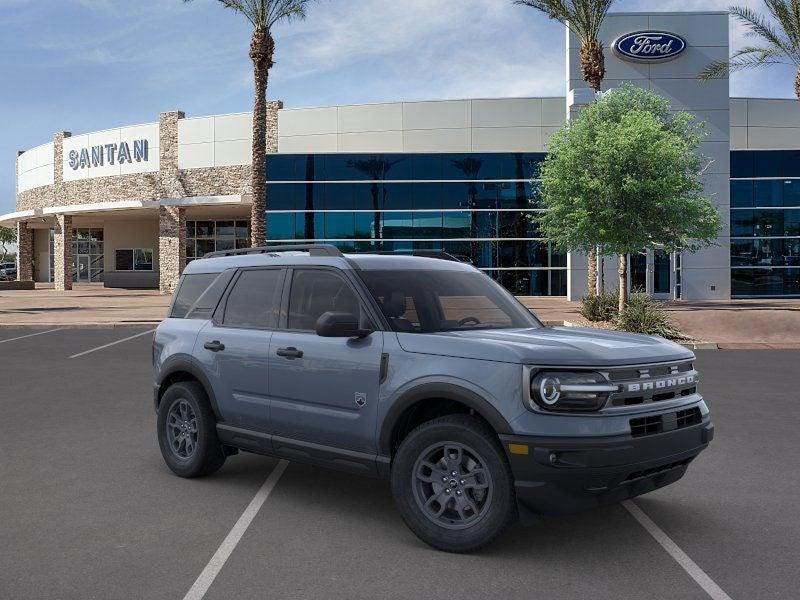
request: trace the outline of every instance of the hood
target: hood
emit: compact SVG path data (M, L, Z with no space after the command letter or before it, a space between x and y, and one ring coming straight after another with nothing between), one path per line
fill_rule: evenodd
M403 350L416 353L504 362L550 366L610 366L651 363L690 359L694 356L692 352L677 344L661 337L585 328L563 327L546 327L525 329L456 331L430 334L398 333L398 340Z

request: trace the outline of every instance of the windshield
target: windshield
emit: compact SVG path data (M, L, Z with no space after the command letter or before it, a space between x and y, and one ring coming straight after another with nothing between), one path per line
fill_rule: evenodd
M487 276L477 271L423 270L364 270L358 272L377 301L394 331L416 333L541 327L541 323L507 291Z

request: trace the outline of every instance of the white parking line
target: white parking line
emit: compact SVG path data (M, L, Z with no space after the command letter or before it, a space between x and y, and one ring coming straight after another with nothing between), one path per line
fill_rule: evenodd
M265 501L272 491L288 465L288 461L280 460L255 495L195 582L185 596L183 600L201 600L205 595L233 551Z
M651 535L662 547L713 600L732 600L729 596L662 530L631 500L626 500L622 504L628 511Z
M149 334L153 333L156 329L152 329L147 331L106 344L92 349L69 356L69 359L77 358L115 345L133 339Z
M56 329L50 330L29 334L13 338L2 340L0 340L0 344L37 336L62 330L64 328L60 328Z

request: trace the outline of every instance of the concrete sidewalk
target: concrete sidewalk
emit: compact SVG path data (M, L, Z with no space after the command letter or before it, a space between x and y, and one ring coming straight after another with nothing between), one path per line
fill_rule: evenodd
M133 290L104 288L101 284L76 284L74 290L67 292L57 292L47 285L37 283L37 289L30 291L0 291L0 326L70 327L147 325L157 323L165 317L171 300L171 296L163 296L156 290ZM800 348L800 300L739 300L728 302L679 302L666 304L667 310L683 332L695 339L714 342L725 348ZM563 298L521 297L521 301L547 323L560 323L566 321L579 321L578 305Z
M780 300L751 300L688 302L684 301L665 303L665 308L680 330L694 339L714 342L724 348L800 348L800 299ZM578 303L570 302L563 298L531 297L520 297L523 303L545 321L577 321L582 319L578 313Z
M73 291L58 292L45 284L37 284L37 289L30 291L0 291L0 327L18 327L22 326L55 327L126 326L136 324L156 324L165 317L172 297L162 295L156 290L135 290L104 288L101 284L75 284Z

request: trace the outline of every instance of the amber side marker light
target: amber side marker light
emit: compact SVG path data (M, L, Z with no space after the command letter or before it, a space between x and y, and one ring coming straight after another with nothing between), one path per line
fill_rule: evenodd
M529 448L527 444L508 444L509 451L511 454L522 455L529 455Z

